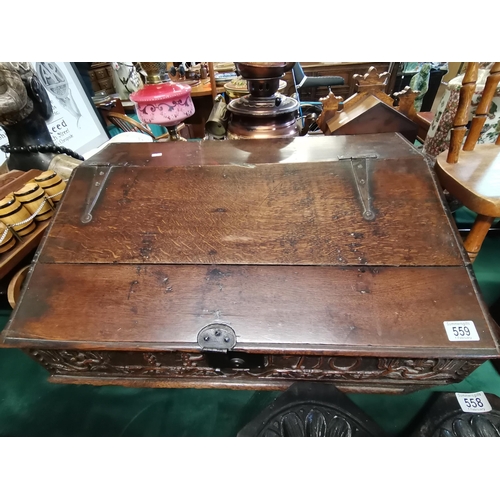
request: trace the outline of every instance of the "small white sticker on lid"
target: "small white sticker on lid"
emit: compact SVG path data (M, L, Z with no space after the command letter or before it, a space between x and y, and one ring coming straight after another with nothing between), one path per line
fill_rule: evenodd
M470 393L455 393L456 396L462 410L462 411L470 413L481 413L488 412L492 410L492 408L485 395L481 390L480 392Z
M444 325L449 341L480 341L479 336L474 324L473 321L445 321Z

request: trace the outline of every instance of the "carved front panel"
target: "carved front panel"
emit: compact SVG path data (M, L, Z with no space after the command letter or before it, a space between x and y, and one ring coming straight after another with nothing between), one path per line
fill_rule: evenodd
M100 351L36 350L27 350L28 354L38 361L53 375L80 376L101 378L110 377L157 379L222 379L230 381L297 381L301 380L339 382L343 381L376 383L397 384L405 381L421 383L429 382L429 385L449 383L460 381L480 365L482 361L453 359L418 359L322 356L280 355L268 355L264 357L264 365L260 368L218 368L209 366L203 353L175 352L134 352Z

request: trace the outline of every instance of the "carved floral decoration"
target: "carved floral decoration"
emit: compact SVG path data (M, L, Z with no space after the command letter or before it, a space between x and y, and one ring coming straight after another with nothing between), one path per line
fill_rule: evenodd
M42 350L30 350L27 352L52 373L60 375L81 374L85 376L113 376L183 378L219 378L249 380L267 379L278 380L302 380L338 382L345 381L370 381L377 382L386 380L451 382L461 380L481 363L471 360L449 359L421 359L375 358L333 356L267 355L263 368L239 368L217 369L210 366L202 352L130 352L96 351Z
M294 411L287 412L268 424L262 433L263 437L353 437L358 432L355 424L350 422L348 418L335 414L331 414L318 408L312 408L306 413L302 407Z

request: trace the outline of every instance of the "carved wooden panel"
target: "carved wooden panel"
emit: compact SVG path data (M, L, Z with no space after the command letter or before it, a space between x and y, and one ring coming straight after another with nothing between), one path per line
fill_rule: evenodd
M237 437L355 437L384 436L381 428L346 396L334 386L325 384L295 383L240 431Z
M462 410L459 404L455 393L452 392L436 394L434 400L428 409L412 434L418 437L500 437L500 398L492 394L485 395L491 406L491 410L483 413L469 413Z
M25 351L53 375L94 377L104 379L108 377L121 377L125 386L127 378L160 379L177 379L182 386L183 380L200 379L225 379L233 381L238 380L249 382L248 388L253 388L252 381L261 388L267 380L271 385L276 381L311 381L338 382L347 381L366 382L370 384L393 382L423 383L425 385L436 385L460 381L477 367L482 362L474 360L452 359L415 359L364 357L288 355L264 355L264 366L260 368L219 368L210 366L203 352L140 352L51 350L31 349Z

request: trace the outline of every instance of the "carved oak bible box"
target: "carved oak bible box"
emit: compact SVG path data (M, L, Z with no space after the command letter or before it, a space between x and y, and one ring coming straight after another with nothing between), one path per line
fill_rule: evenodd
M54 382L163 387L282 389L299 380L331 382L344 390L397 392L460 381L485 360L498 356L496 331L478 292L474 276L435 179L419 152L398 134L257 140L124 144L113 144L75 169L57 213L36 256L20 300L3 334L4 347L20 347L45 367Z

